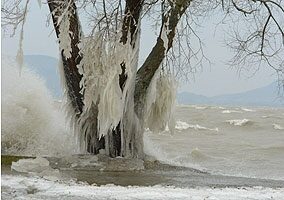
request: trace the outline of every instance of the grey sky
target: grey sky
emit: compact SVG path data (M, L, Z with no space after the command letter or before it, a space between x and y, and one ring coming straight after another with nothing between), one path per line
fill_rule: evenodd
M195 80L191 80L187 83L180 83L180 91L187 91L208 96L230 93L234 93L248 90L264 86L276 80L278 78L269 67L264 67L256 74L253 77L249 78L243 75L239 76L236 69L230 69L226 63L231 58L232 54L228 48L223 45L224 33L219 28L214 37L214 30L216 22L212 19L201 25L205 28L201 28L199 32L202 39L206 46L204 47L206 55L213 63L210 69L209 65L204 65L202 72L195 73ZM33 1L29 11L25 27L24 38L24 54L38 54L58 57L58 46L56 40L55 34L52 30L52 26L47 27L46 22L48 11L47 5L43 4L41 10L35 1ZM152 28L144 24L142 27L142 33L140 55L140 62L145 58L151 49L155 40L156 41ZM7 35L4 39L2 35L2 54L7 55L15 55L18 47L18 37L9 38Z

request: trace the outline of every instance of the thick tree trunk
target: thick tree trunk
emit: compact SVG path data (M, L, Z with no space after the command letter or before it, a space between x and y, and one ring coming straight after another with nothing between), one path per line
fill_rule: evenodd
M123 119L114 130L109 130L108 134L99 140L97 127L98 125L98 104L92 105L87 114L83 112L84 106L83 100L84 96L81 92L80 83L82 76L78 70L78 66L84 55L81 55L78 45L81 39L81 32L76 7L74 0L69 1L63 0L47 0L52 16L54 26L58 39L60 34L59 20L64 11L68 10L70 14L69 18L70 22L69 31L70 35L71 55L67 57L62 50L61 55L68 97L76 118L73 123L78 123L82 127L83 133L79 133L86 143L85 148L89 153L98 154L100 149L105 149L108 155L112 157L121 156L143 158L143 152L144 110L145 99L149 85L155 73L161 64L167 52L172 46L176 28L181 16L189 5L190 0L177 0L171 8L163 17L161 31L156 43L142 67L138 70L135 84L132 88L133 96L129 98L125 106L127 110L124 114ZM139 40L140 17L144 0L126 0L126 7L122 27L122 35L119 41L123 44L127 44L129 38L133 52ZM120 64L122 72L119 77L119 86L123 92L128 77L125 71L127 67L124 62ZM167 45L162 37L166 28Z
M55 31L58 39L60 34L60 18L62 21L62 17L64 13L68 13L70 22L69 31L71 42L70 41L71 49L71 56L67 57L64 53L63 50L60 52L63 65L64 76L64 80L66 85L67 98L71 103L71 109L74 114L73 118L71 123L77 124L76 126L83 126L88 123L89 125L88 129L92 129L92 134L87 135L85 129L85 133L80 133L86 142L85 147L84 148L90 153L97 154L101 148L105 146L103 137L101 140L98 138L97 127L97 116L98 110L96 105L93 105L91 109L91 115L85 118L83 122L78 125L80 118L82 114L84 105L83 100L83 94L81 93L80 82L83 76L79 73L78 66L82 59L82 55L80 54L80 50L78 46L81 41L81 29L79 19L77 13L77 9L74 1L58 0L47 0L48 4L52 18ZM59 44L63 41L59 41Z
M140 23L139 22L143 4L143 0L126 0L125 14L122 26L122 35L119 41L123 44L127 44L128 36L130 36L130 43L132 47L133 51L134 51L136 45L139 45L135 43L140 39L138 34L140 27ZM134 146L136 146L134 141L135 139L129 140L129 137L134 137L139 133L133 132L129 133L129 129L124 126L139 126L139 124L133 125L135 124L130 124L126 122L120 122L110 136L113 142L112 152L114 153L109 154L113 157L119 156L123 156L142 157L141 153L136 152ZM125 71L126 67L124 62L120 64L122 71L119 78L119 84L122 91L124 90L125 83L128 77ZM137 127L135 127L133 131L137 131ZM135 142L144 143L140 140ZM128 117L130 116L125 116ZM123 132L123 137L122 135Z

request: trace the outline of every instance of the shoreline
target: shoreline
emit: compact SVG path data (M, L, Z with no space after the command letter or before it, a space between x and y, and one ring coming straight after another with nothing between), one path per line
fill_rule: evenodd
M212 174L191 168L174 166L161 163L158 161L151 161L147 160L143 162L141 160L117 158L113 159L102 156L79 155L66 158L58 158L50 157L46 158L49 162L50 167L59 171L60 176L65 179L74 180L78 182L84 182L90 185L95 184L100 186L103 185L112 184L120 186L153 186L157 185L166 186L193 188L198 187L223 188L254 187L258 186L272 188L284 188L284 180L261 179L257 178L250 178L233 176L219 175ZM1 163L2 175L18 175L29 176L28 173L15 172L11 170L11 165L5 161L10 158L16 161L24 157L14 156L2 156ZM83 158L89 162L81 166L77 166L77 163L81 163Z

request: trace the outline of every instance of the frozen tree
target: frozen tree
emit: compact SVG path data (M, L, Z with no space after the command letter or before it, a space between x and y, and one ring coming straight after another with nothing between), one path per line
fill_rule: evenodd
M167 127L171 130L173 126L173 110L175 102L175 78L195 71L197 67L207 60L203 53L202 41L195 30L201 25L199 19L215 13L224 17L220 23L230 26L228 45L236 52L232 60L232 65L241 67L248 66L259 66L263 63L273 68L279 76L279 80L283 82L284 64L283 56L284 36L284 6L282 0L209 0L205 1L195 0L63 0L47 0L55 31L58 38L61 55L61 62L62 76L66 91L68 113L82 151L97 154L103 148L108 156L114 157L118 156L143 158L143 134L145 127L157 133ZM140 31L143 17L148 19L156 26L158 31L157 38L151 51L142 65L138 66ZM21 0L3 0L2 5L2 25L10 26L14 31L19 24L24 24L27 7L21 7ZM79 16L89 20L88 33L83 34Z

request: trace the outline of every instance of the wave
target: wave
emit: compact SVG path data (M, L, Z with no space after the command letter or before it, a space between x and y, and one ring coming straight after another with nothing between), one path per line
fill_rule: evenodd
M66 126L63 113L54 108L54 102L47 89L43 81L35 74L27 70L23 69L20 77L14 61L2 60L2 80L4 84L2 86L2 120L1 135L2 153L6 154L27 155L67 155L75 153L73 134Z
M234 120L226 120L226 122L232 125L237 126L244 126L249 124L253 122L248 119L236 119Z
M194 106L195 109L199 110L203 110L209 108L205 106Z
M224 114L237 113L243 113L241 111L233 110L223 110L222 113Z
M254 112L256 111L251 109L245 108L241 108L242 111L250 112Z
M217 128L209 128L201 126L197 124L195 125L189 124L185 122L181 121L177 121L176 124L175 129L179 130L182 131L180 130L185 130L189 128L196 130L207 130L214 131L218 132L220 130L216 127Z
M274 129L277 130L284 130L284 128L278 124L272 124Z
M211 159L211 158L213 158L208 155L204 153L200 150L197 148L193 149L190 153L191 156L194 160L198 160L199 161Z
M169 153L158 144L152 141L149 136L148 133L145 133L143 138L144 142L144 148L145 154L154 158L162 163L168 164L174 166L186 167L202 171L205 171L205 168L203 168L197 164L193 164L193 163L188 161L184 156L174 157Z

